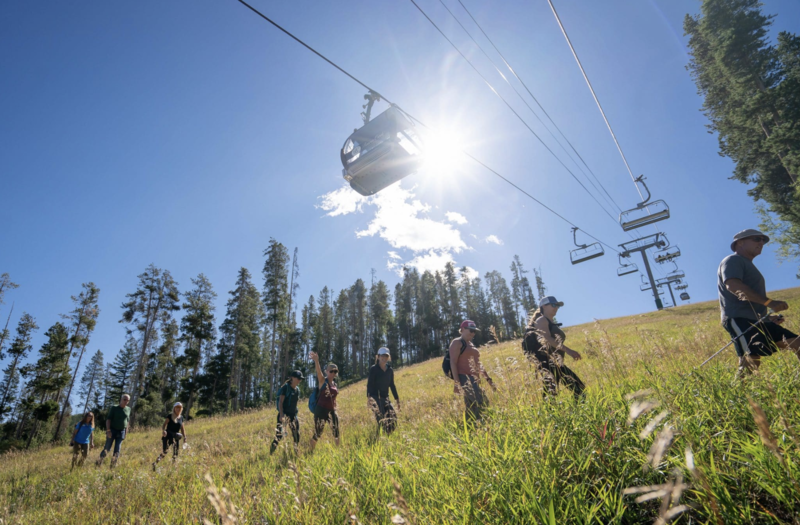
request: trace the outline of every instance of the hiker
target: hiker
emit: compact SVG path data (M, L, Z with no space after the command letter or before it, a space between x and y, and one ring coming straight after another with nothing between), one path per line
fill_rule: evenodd
M274 453L279 443L284 437L287 426L291 431L296 454L300 440L299 429L299 423L297 405L300 393L299 384L304 378L303 373L299 370L292 371L290 376L280 389L278 393L277 409L278 409L276 433L270 448L270 456Z
M107 454L111 450L112 442L114 445L114 451L110 467L113 468L119 459L121 443L125 438L131 409L127 406L131 397L127 394L122 394L119 405L110 408L106 421L106 442L103 450L96 464L99 468Z
M399 410L400 404L394 380L394 372L389 363L391 359L389 348L381 347L377 352L375 365L370 367L367 385L368 408L373 411L377 421L379 430L383 428L386 433L390 433L396 428L397 418L396 413L389 399L389 388L392 393Z
M733 339L739 361L736 377L741 378L759 369L761 357L772 355L779 348L790 348L799 358L800 340L796 334L780 326L784 321L783 316L769 315L762 322L757 321L767 315L769 308L776 312L786 311L790 306L783 301L769 299L766 294L765 279L754 264L753 259L761 254L764 245L769 241L769 237L754 229L746 229L736 234L730 246L734 253L724 258L718 267L718 291L722 325Z
M86 459L90 448L94 448L93 436L94 428L94 414L91 412L87 412L79 423L74 428L69 446L73 447L73 453L71 470L75 468L76 462L80 468ZM79 454L81 454L80 460L78 461Z
M311 441L311 451L313 451L324 430L326 423L330 423L336 446L340 446L339 433L339 422L338 415L336 411L336 398L338 394L338 389L335 382L338 372L338 368L334 363L330 363L325 366L325 375L319 363L317 352L311 352L310 355L315 364L317 383L319 385L314 410L314 434Z
M470 423L481 421L483 411L488 405L488 401L483 390L480 385L481 376L485 377L492 389L496 391L494 383L480 362L480 352L474 345L472 341L479 330L474 322L470 320L464 320L460 325L460 337L452 340L448 351L450 376L455 381L454 393L463 394L466 408L465 416Z
M544 398L557 395L558 384L562 383L572 391L576 400L582 397L586 386L575 373L562 362L565 354L576 360L582 359L581 355L564 344L566 336L554 319L558 311L564 304L552 296L546 296L540 300L538 309L533 312L529 321L522 344L524 352L530 361L534 364L541 375L545 387L544 392Z
M162 452L152 465L153 471L155 471L159 462L166 456L169 446L174 445L175 447L173 455L173 460L177 459L180 447L180 440L184 438L184 445L187 441L184 423L184 419L182 415L183 406L181 402L176 402L173 406L172 412L166 419L162 427Z

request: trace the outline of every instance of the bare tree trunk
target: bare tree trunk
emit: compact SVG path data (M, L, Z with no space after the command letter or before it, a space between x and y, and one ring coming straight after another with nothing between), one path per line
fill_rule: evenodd
M70 402L70 396L80 365L81 361L86 349L87 344L84 344L81 349L75 369L73 374L61 412L53 437L53 441L57 440L59 436L66 409ZM60 395L60 391L55 401L58 403Z

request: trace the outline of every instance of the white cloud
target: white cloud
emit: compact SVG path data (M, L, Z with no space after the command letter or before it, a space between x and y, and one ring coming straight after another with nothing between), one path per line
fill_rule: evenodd
M501 246L505 243L495 235L489 235L489 236L485 238L485 242L489 243L493 243Z
M447 220L453 223L461 225L468 223L467 219L462 214L455 212L448 212L444 215L446 215Z
M473 268L469 267L465 267L465 271L461 273L463 274L467 274L465 275L471 280L475 278L479 277L479 272Z
M319 197L323 201L314 207L327 211L326 215L333 217L361 211L364 204L369 200L353 190L348 186L344 186L336 190Z
M316 206L327 212L326 215L333 217L362 211L368 206L374 206L376 212L364 229L355 231L357 238L378 236L386 241L394 250L388 251L387 268L402 274L402 266L415 266L420 272L442 270L447 262L454 262L453 254L472 249L465 243L461 233L454 224L466 224L467 220L463 215L450 211L446 215L448 222L433 220L427 216L432 207L415 198L414 188L408 189L402 188L400 184L395 184L370 197L362 197L347 186L320 196L321 203ZM411 259L404 262L403 251L410 252Z

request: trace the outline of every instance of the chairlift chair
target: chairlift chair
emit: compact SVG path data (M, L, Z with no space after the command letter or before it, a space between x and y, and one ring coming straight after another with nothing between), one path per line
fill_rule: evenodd
M620 213L619 218L619 223L624 231L628 231L652 224L670 218L670 213L669 208L664 200L657 200L650 203L651 194L644 181L643 175L635 179L635 182L640 183L648 196L634 208Z
M680 295L680 299L684 301L686 301L690 300L690 297L688 293L686 292L682 292Z
M393 105L376 117L369 120L373 103L381 99L379 94L371 92L363 97L368 101L364 106L367 110L362 114L364 125L352 133L345 142L340 152L340 156L343 167L343 176L354 190L365 196L370 196L405 177L418 171L422 164L421 142L415 132L413 123L400 109Z
M578 248L570 251L570 260L573 265L587 261L601 256L605 253L602 245L598 242L590 244L578 244L577 242L576 233L579 229L573 226L572 230L574 243Z
M621 266L617 269L617 275L622 276L627 275L638 272L638 268L636 264L631 262L630 263L626 263L622 261L623 256L621 253L619 256L619 261Z
M682 283L680 284L675 286L675 289L678 290L684 290L688 288L688 284Z
M680 257L681 253L680 249L677 245L673 247L667 247L663 249L658 251L654 254L654 258L655 262L662 264L666 262L670 262L679 257Z

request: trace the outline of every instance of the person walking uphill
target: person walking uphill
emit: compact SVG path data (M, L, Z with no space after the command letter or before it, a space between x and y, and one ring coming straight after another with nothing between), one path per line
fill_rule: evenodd
M562 383L572 391L577 401L582 397L585 389L585 385L576 374L563 363L563 358L565 354L578 361L582 358L580 354L565 345L566 334L562 331L554 320L557 310L565 304L552 296L547 296L540 300L538 309L533 313L528 324L523 341L523 350L526 355L536 366L541 375L545 387L544 394L545 398L557 395L558 384Z
M464 320L460 326L460 337L453 340L449 346L450 376L455 381L454 392L463 394L466 408L465 416L468 422L472 423L481 421L483 410L488 406L488 401L480 385L481 376L485 377L492 389L496 390L495 385L480 362L480 352L472 342L478 329L475 323L470 320Z
M162 427L162 452L152 465L153 471L155 471L159 462L166 456L170 445L174 445L173 461L177 459L180 447L180 441L183 437L185 444L187 440L184 423L184 419L182 415L183 406L181 402L176 402L173 406L173 411L166 419Z
M800 359L800 337L779 325L783 322L783 316L771 315L759 322L768 312L768 307L775 312L786 311L790 306L783 301L769 299L766 294L766 287L764 278L754 264L753 259L761 254L764 245L769 241L769 237L754 229L747 229L736 234L730 246L734 253L724 258L718 268L718 291L722 325L734 339L734 344L739 360L737 379L756 371L760 365L761 357L772 355L779 348L790 348Z
M292 435L295 452L296 454L300 440L299 429L299 421L297 413L297 403L300 395L299 384L304 378L302 371L296 370L291 373L289 378L279 390L277 406L278 410L276 432L275 437L271 444L270 451L270 455L272 455L285 434L288 425Z
M319 386L316 405L314 408L314 434L311 441L311 451L313 451L318 440L321 436L327 423L330 424L336 445L340 446L339 433L339 422L338 415L336 411L337 406L336 401L338 390L335 380L338 374L338 367L332 363L326 365L324 375L320 365L318 356L314 351L309 354L315 364L317 383Z
M382 347L377 351L376 362L370 369L367 384L368 407L374 412L380 431L381 427L388 435L396 428L397 418L395 411L389 400L389 392L390 388L398 408L400 404L394 380L394 372L390 365L390 352L388 348Z
M91 412L87 412L80 422L75 427L71 439L70 444L73 448L73 454L71 470L75 468L76 462L80 468L86 459L90 448L94 448L93 436L94 428L94 414ZM79 453L82 456L78 462Z
M99 468L107 454L111 449L112 443L114 446L114 451L110 467L113 468L117 463L120 453L120 449L122 442L125 438L131 409L127 406L130 399L129 395L123 394L120 400L119 405L111 408L107 416L106 423L106 442L103 450L96 464Z

